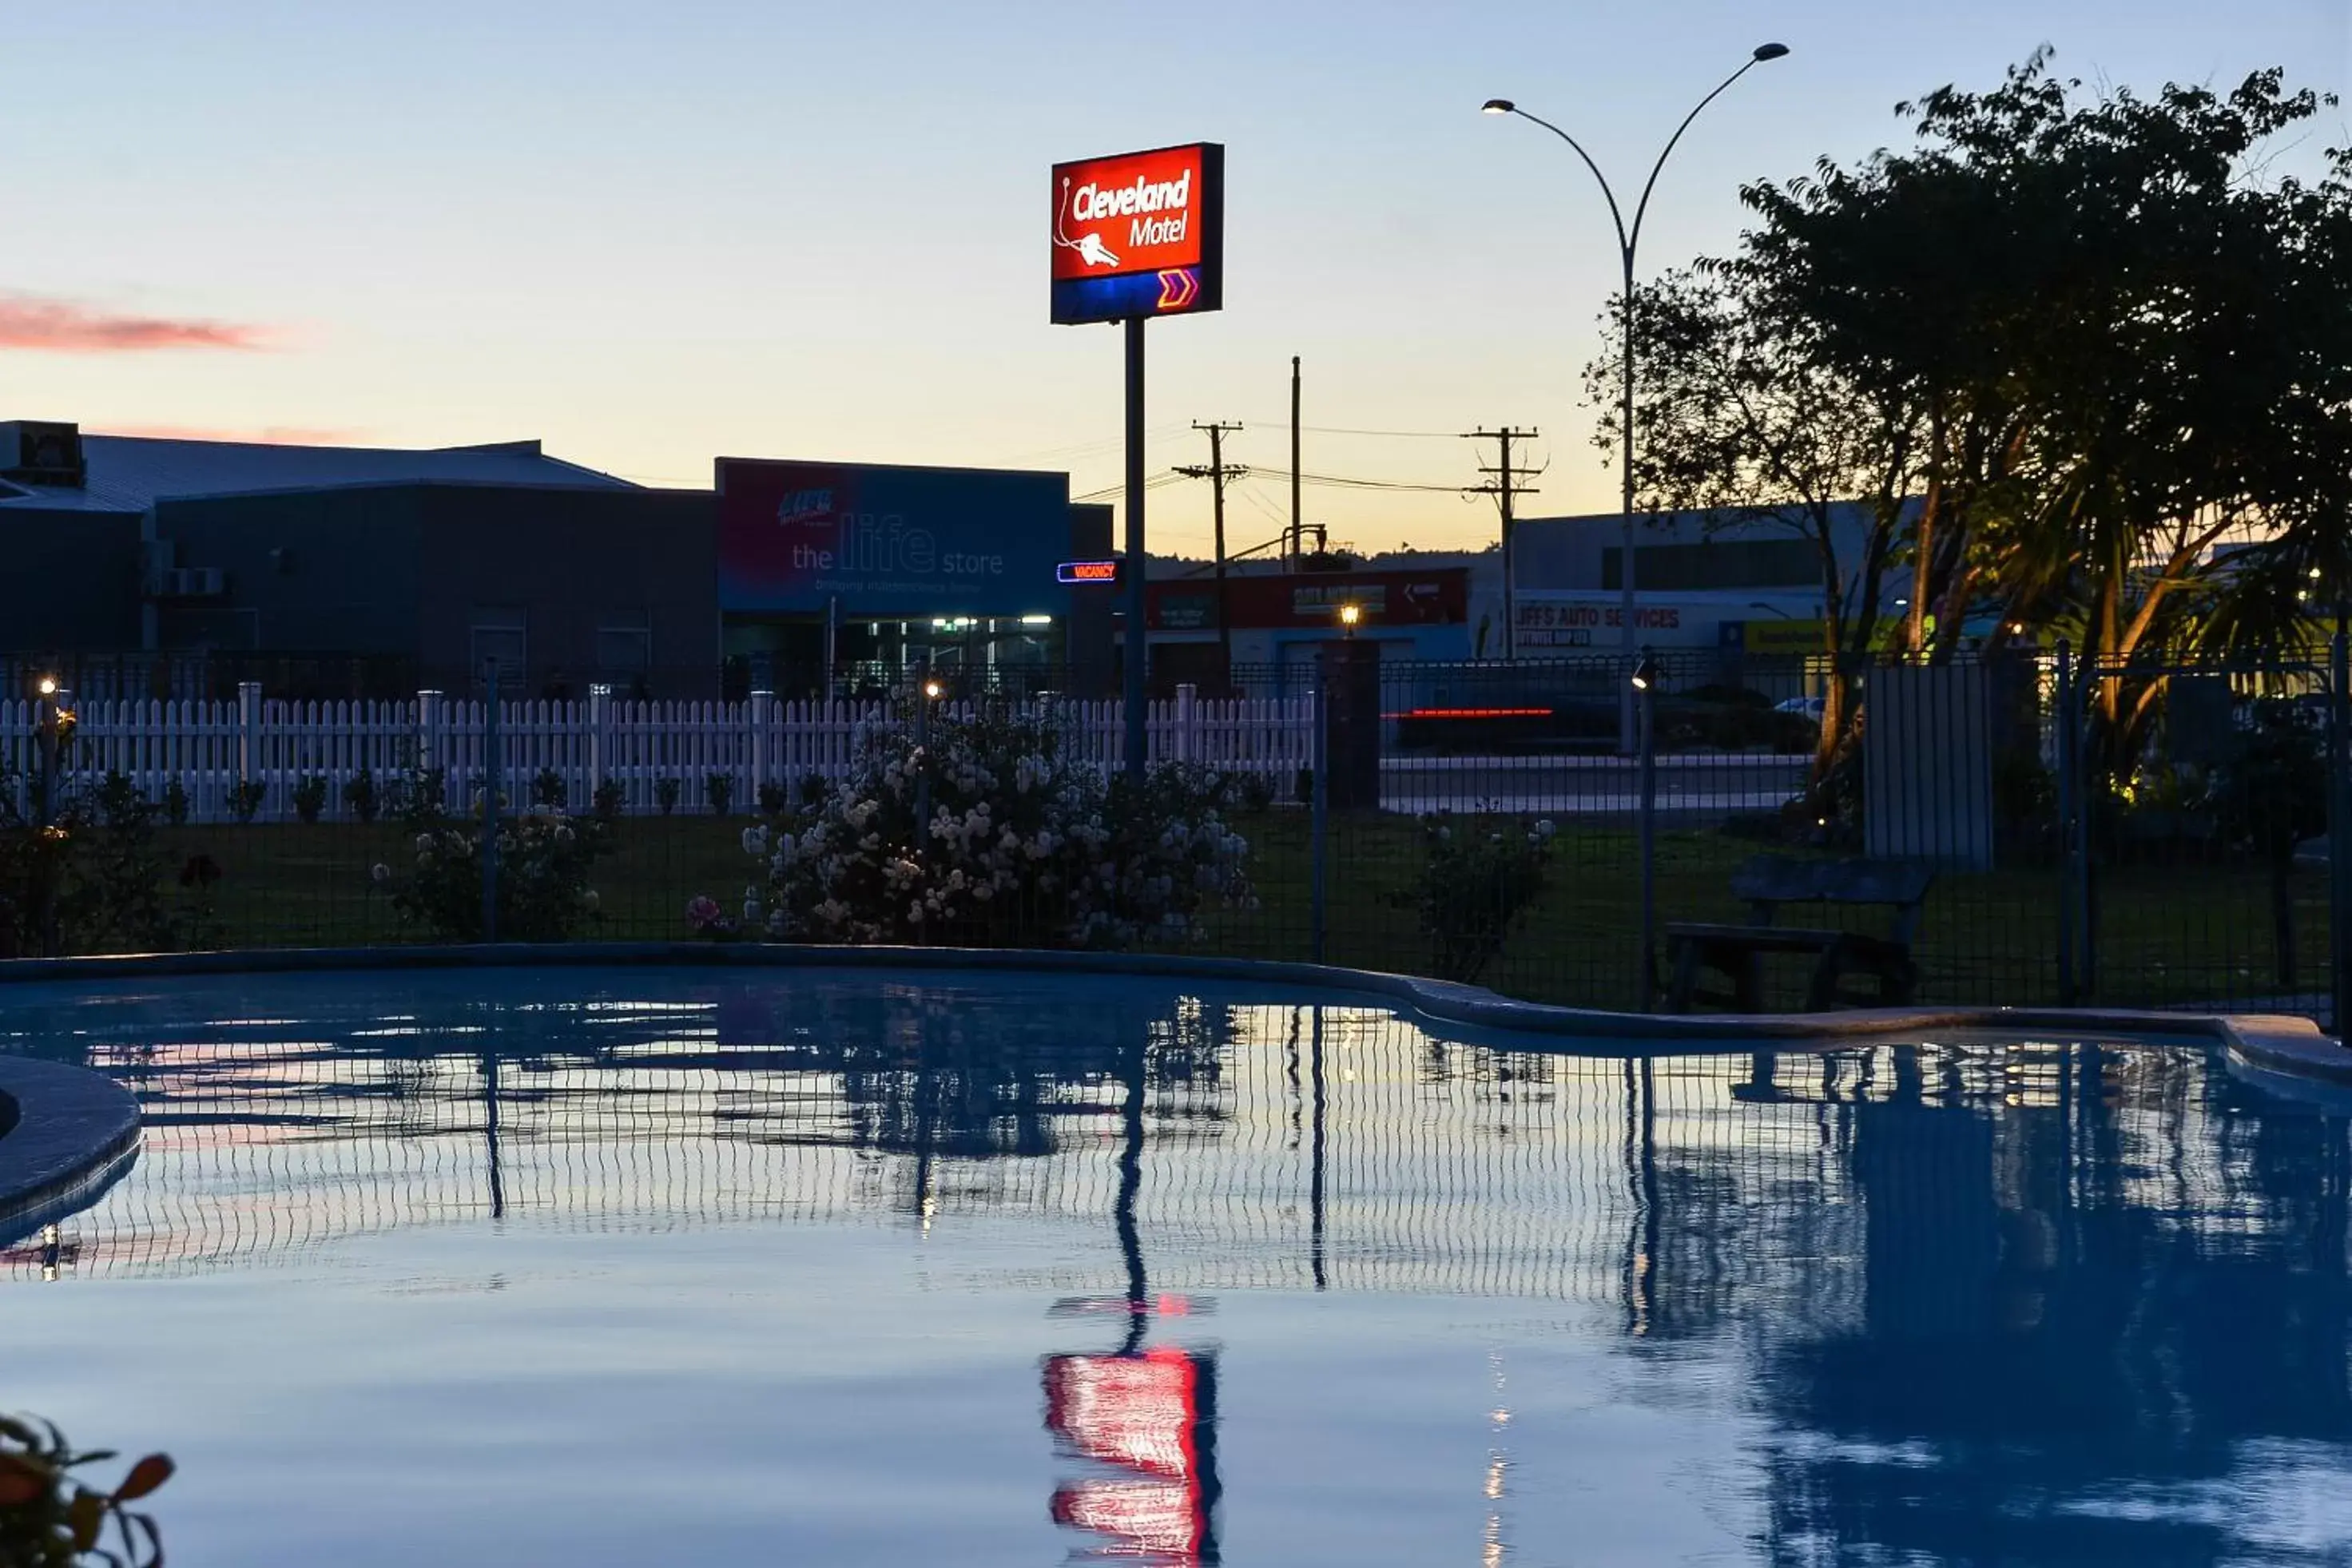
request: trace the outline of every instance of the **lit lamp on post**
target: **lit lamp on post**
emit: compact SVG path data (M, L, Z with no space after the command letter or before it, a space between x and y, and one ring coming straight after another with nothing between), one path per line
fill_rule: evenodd
M1633 307L1637 246L1647 207L1665 162L1697 115L1755 66L1784 57L1791 51L1784 44L1767 43L1753 49L1749 57L1685 117L1651 169L1629 228L1612 185L1587 151L1564 130L1502 98L1486 100L1482 110L1488 115L1516 115L1548 130L1568 144L1601 184L1614 225L1622 265L1621 319L1622 369L1620 414L1622 518L1621 581L1623 654L1631 662L1636 648L1635 595L1637 584L1634 531L1635 497L1634 457L1636 337ZM1635 748L1633 687L1621 709L1621 750L1629 753Z
M1654 653L1643 648L1629 679L1629 691L1637 711L1637 743L1639 788L1640 917L1641 945L1639 976L1641 1010L1648 1011L1658 993L1654 952L1655 913L1654 877L1655 798L1654 697L1661 673Z
M38 768L38 795L36 803L37 823L46 829L55 821L58 781L64 751L74 732L76 718L61 699L59 683L54 675L42 675L37 685L38 699L36 708L36 741Z
M1343 630L1343 638L1352 640L1361 618L1361 606L1356 602L1349 601L1342 604L1339 611L1339 619Z

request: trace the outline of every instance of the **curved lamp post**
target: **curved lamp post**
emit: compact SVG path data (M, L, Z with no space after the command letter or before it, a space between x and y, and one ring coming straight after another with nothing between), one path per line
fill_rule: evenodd
M1754 48L1749 58L1697 104L1682 121L1659 155L1642 191L1630 229L1611 183L1587 151L1568 131L1502 98L1488 100L1482 108L1489 115L1515 115L1548 130L1568 144L1601 184L1616 231L1622 269L1621 306L1623 343L1622 399L1622 541L1621 556L1622 650L1630 661L1638 652L1633 604L1636 588L1634 530L1635 491L1633 466L1636 344L1633 307L1637 246L1649 202L1665 162L1697 115L1755 66L1780 58L1791 52L1784 44L1768 43ZM1621 749L1630 755L1634 748L1633 704L1628 698L1621 725Z

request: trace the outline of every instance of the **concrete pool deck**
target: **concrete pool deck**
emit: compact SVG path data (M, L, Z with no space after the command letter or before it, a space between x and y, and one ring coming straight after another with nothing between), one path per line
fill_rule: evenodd
M1606 1055L1792 1052L1949 1038L2027 1035L2063 1040L2147 1040L2216 1044L2259 1079L2352 1089L2352 1052L2302 1017L2050 1008L1913 1008L1811 1014L1641 1015L1517 1001L1476 987L1312 964L1173 955L995 949L810 946L754 943L568 944L273 950L0 961L0 1009L9 983L59 982L88 984L196 976L515 967L773 969L809 968L1139 976L1318 988L1393 1006L1408 1016L1517 1039L1528 1048ZM136 1155L137 1103L110 1078L82 1069L0 1055L0 1092L22 1114L0 1140L0 1238L25 1233L43 1212L66 1212L120 1176Z

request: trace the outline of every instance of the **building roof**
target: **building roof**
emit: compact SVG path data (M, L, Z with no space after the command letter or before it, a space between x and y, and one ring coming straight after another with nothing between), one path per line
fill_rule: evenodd
M535 440L481 446L404 450L83 434L80 442L89 476L81 487L0 481L0 512L9 508L140 514L163 499L320 488L356 485L428 481L607 489L638 489L626 480L545 455Z

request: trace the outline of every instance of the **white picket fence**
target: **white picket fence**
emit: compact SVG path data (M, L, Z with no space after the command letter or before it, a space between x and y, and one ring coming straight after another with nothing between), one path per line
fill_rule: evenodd
M381 789L418 769L443 769L451 803L473 800L486 778L486 704L425 693L400 702L281 703L247 685L236 702L124 700L71 703L78 725L68 764L71 778L89 782L119 772L151 800L161 801L175 781L186 795L192 822L234 821L233 793L242 783L261 785L257 821L294 821L298 785L317 779L326 785L325 818L348 818L343 788L364 770ZM526 802L543 772L561 779L568 810L588 810L601 782L617 782L627 814L658 813L661 780L678 780L678 813L709 813L709 779L729 779L733 811L754 808L762 785L793 786L814 774L832 781L848 774L866 737L903 722L884 704L783 702L760 693L746 702L509 701L501 703L498 726L504 795ZM1311 758L1313 698L1202 701L1186 686L1147 711L1148 757L1265 776L1282 792ZM1068 755L1107 771L1124 763L1124 705L1058 699L1024 713L1054 723ZM35 761L36 704L0 701L0 772L23 811ZM950 702L935 710L951 718L968 712Z

